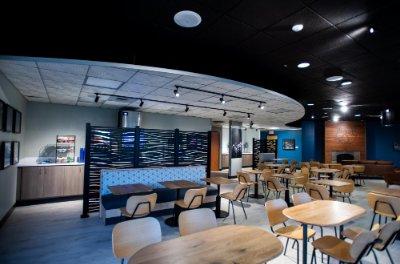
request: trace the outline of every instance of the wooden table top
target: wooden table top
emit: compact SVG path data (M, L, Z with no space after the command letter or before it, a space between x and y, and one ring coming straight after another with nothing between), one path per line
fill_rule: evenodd
M323 185L335 187L341 187L351 185L351 183L337 180L322 179L320 180L315 180L311 182L319 185Z
M265 166L270 167L289 167L289 164L278 164L266 163Z
M202 263L206 264L216 263L220 264L229 263L263 263L272 259L280 255L283 250L283 246L279 239L272 234L258 227L235 225L226 225L200 232L150 245L140 250L130 258L129 264L144 263L161 264L181 264Z
M130 184L120 185L108 186L108 189L115 195L135 194L150 192L154 191L153 190L152 188L143 184L137 183L139 184Z
M272 177L280 178L285 179L294 179L303 178L303 176L290 174L273 174Z
M264 173L260 170L254 169L243 169L243 172L245 172L253 174L261 174Z
M230 179L223 177L219 176L215 176L213 177L205 178L201 179L206 182L218 185L227 184L229 184L237 182L236 180Z
M311 171L319 173L334 173L339 172L341 171L337 169L323 168L319 168L317 169L311 169Z
M398 189L381 188L375 188L370 192L372 192L385 195L390 196L399 197L400 199L400 190Z
M197 188L202 186L198 184L190 181L184 180L172 180L174 181L170 181L158 182L167 188L170 189L182 189Z
M337 201L325 200L317 200L311 202L287 208L283 210L283 214L289 218L298 222L303 223L310 225L323 226L336 226L344 224L363 215L366 211L365 209L357 205Z

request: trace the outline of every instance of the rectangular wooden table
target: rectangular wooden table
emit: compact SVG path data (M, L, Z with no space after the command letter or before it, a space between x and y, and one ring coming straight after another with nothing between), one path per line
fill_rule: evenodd
M319 180L320 176L318 175L323 174L330 174L330 178L332 179L333 178L333 174L341 171L337 169L323 168L319 168L317 169L311 169L311 172L313 172L317 173L317 177Z
M341 236L344 224L359 217L365 213L365 209L357 205L345 203L337 201L325 200L318 200L284 209L283 214L288 217L288 218L301 223L303 228L303 263L307 263L307 233L308 225L320 226L324 227L333 226L339 226Z
M152 188L146 185L139 183L135 183L137 184L130 184L120 185L108 186L108 188L111 192L112 194L117 195L136 194L138 194L152 192L153 190Z
M283 246L280 240L273 234L266 231L259 227L235 225L225 225L169 240L150 245L140 250L130 258L129 264L193 264L202 263L206 264L214 263L223 264L240 263L255 264L267 262L279 256L283 250Z
M234 180L219 176L217 176L208 178L201 179L208 183L214 184L217 185L218 193L216 200L216 206L215 213L217 218L225 218L229 215L228 212L224 211L221 210L221 204L220 189L220 185L225 184L229 184L237 182L238 181Z
M392 196L400 198L400 190L396 189L382 188L374 188L371 192L379 194L387 195L388 196Z
M330 196L332 199L333 195L333 187L341 187L351 185L351 183L337 180L321 179L322 180L318 180L312 181L312 183L329 186Z
M167 188L172 190L176 190L176 201L178 201L180 196L180 190L183 189L197 188L204 187L199 184L190 181L184 180L171 180L173 181L169 181L159 182L159 183ZM174 227L178 226L175 220L175 217L172 216L172 217L165 219L165 223L170 226Z
M280 178L285 180L285 187L286 185L285 194L285 200L288 206L292 206L292 203L290 201L289 184L289 181L293 179L296 179L304 177L302 176L298 176L291 174L273 174L273 178L274 177Z

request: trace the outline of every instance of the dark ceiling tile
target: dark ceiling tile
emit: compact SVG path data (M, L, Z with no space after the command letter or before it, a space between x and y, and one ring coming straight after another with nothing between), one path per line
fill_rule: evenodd
M230 12L231 15L259 29L262 29L268 26L277 22L282 19L299 10L303 8L304 6L301 1L295 0L268 0L270 1L262 0L243 0L239 5Z
M264 32L270 35L288 43L293 42L313 34L329 27L331 25L323 19L307 8L303 9L273 25L267 28ZM299 32L293 32L291 28L296 24L303 24L304 26L303 30Z
M205 32L201 36L204 40L210 44L221 46L237 46L241 42L245 40L256 33L256 30L249 26L233 19L227 16L224 16L221 18Z
M281 41L273 38L261 32L259 33L253 37L245 41L242 45L242 49L245 53L250 54L261 54L269 52L273 50L275 50L283 46L285 44Z
M319 0L310 5L312 9L313 9L333 24L337 24L370 10L380 6L382 2L373 0L357 0L359 1L352 0L334 0L336 1L328 0Z
M228 0L230 1L222 0L200 0L199 3L208 6L213 9L220 11L225 12L234 7L241 1L239 0ZM184 2L188 2L187 0Z

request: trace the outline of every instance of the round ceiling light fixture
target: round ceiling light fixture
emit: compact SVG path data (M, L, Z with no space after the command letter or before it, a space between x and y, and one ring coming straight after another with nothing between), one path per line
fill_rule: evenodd
M335 122L338 122L340 118L340 116L338 115L334 115L332 119L334 123Z
M348 112L349 108L348 106L344 105L340 107L340 111L343 113L344 113Z
M341 81L343 78L343 74L341 69L339 68L327 68L324 73L324 78L325 76L326 81L331 82Z
M341 84L341 86L347 86L352 84L352 82L350 81L343 81Z
M294 26L293 24L292 31L294 32L298 32L302 31L304 27L303 24L295 24Z
M193 11L188 10L184 10L175 14L174 18L174 22L178 25L185 28L191 28L196 27L200 24L202 20L200 15L197 13Z
M339 75L332 75L334 76L330 76L326 78L326 81L330 82L334 82L339 81L343 79L343 76Z
M301 69L304 68L306 68L310 66L310 63L308 62L302 62L298 64L297 67Z

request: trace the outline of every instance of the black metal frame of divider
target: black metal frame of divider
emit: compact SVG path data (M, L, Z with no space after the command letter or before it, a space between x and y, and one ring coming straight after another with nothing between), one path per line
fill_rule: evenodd
M211 149L210 132L182 131L178 129L172 130L144 129L138 126L134 128L116 128L92 126L88 122L86 125L86 144L84 178L83 203L82 218L88 217L90 212L95 212L99 210L99 204L100 172L102 169L121 168L131 168L181 166L202 165L206 165L206 177L210 177L210 155Z

